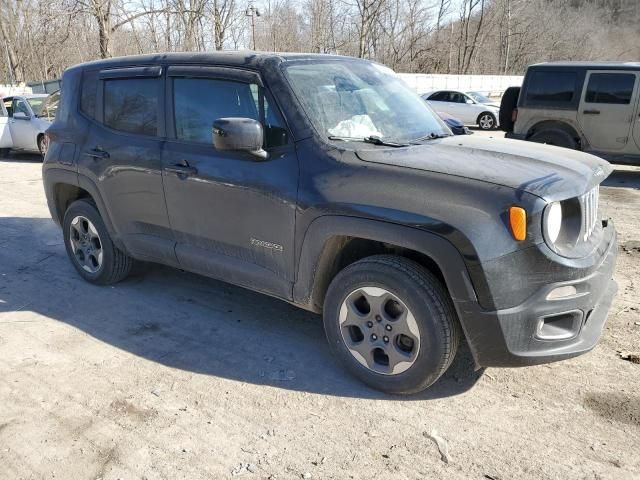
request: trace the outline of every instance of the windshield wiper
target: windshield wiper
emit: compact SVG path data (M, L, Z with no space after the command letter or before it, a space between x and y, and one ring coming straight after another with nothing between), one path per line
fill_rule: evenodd
M331 140L350 141L355 141L373 144L374 145L386 146L395 147L405 147L410 145L406 143L400 143L388 141L385 141L380 138L376 136L360 137L331 136L327 137Z
M446 138L452 136L452 135L444 133L445 134L432 132L430 134L418 140L431 140L435 139Z

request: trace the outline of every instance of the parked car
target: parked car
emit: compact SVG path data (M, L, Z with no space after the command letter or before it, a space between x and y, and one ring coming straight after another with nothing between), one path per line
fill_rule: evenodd
M640 63L622 62L551 62L529 66L521 88L513 87L505 92L501 108L502 128L507 132L505 137L549 144L592 153L611 160L640 163L640 109L638 101L640 97Z
M478 366L520 366L560 360L587 352L598 342L616 287L612 279L617 249L613 223L598 216L598 185L611 173L610 165L597 157L548 146L469 136L452 137L445 125L411 89L387 68L365 60L326 55L227 52L152 55L106 59L69 68L63 75L61 106L48 134L52 140L43 165L43 179L50 213L61 228L69 260L82 278L94 284L110 285L127 277L135 260L157 262L220 279L267 294L322 315L331 351L354 375L374 388L393 393L417 392L433 384L451 364L464 336Z
M462 121L454 117L443 112L436 112L438 115L445 123L450 129L454 135L467 135L474 133L466 127Z
M442 90L423 94L422 97L437 111L441 111L460 119L467 125L476 125L484 130L490 130L498 127L498 121L499 107L491 105L486 105L478 102L466 93L452 90Z
M499 102L492 100L486 95L483 93L475 91L464 92L479 104L489 105L494 107L499 108L500 106Z
M37 152L44 156L48 147L48 139L45 133L55 116L61 95L57 92L51 95L43 94L34 94L6 97L2 99L0 115L0 148L5 155L8 150L14 150L32 152Z

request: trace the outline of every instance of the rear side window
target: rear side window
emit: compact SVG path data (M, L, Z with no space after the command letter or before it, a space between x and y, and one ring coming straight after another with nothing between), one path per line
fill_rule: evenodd
M161 80L157 78L128 78L124 79L109 79L104 81L104 125L119 131L143 135L154 136L158 135L159 99Z
M428 99L428 100L437 101L448 101L449 99L449 92L438 92L436 93L431 95Z
M613 104L630 104L633 93L635 82L635 74L600 73L590 75L585 100L588 103Z
M85 71L82 76L80 106L80 110L85 114L91 118L96 118L96 104L98 80L98 71Z
M535 71L528 77L527 86L526 101L527 105L566 105L572 103L575 95L578 76L576 72L558 71Z

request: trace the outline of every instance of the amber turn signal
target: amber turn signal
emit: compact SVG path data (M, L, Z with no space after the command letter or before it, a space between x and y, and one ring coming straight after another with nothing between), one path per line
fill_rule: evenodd
M526 211L522 207L512 206L509 210L509 221L512 234L515 240L522 241L526 239L526 226L527 220Z

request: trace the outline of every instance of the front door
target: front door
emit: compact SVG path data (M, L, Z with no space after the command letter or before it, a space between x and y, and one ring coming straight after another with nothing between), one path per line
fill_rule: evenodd
M14 148L29 150L37 150L36 137L36 133L32 124L33 113L26 99L19 97L14 97L12 107L12 116L9 121L12 139Z
M0 149L11 148L13 145L11 135L10 128L8 120L9 120L8 113L4 105L4 102L0 102Z
M294 226L298 179L297 156L280 116L255 73L215 67L171 67L168 72L167 122L169 138L163 150L163 176L166 201L171 225L177 242L176 252L179 261L183 268L290 299L294 272ZM215 151L212 141L212 125L214 120L225 117L244 117L262 121L265 131L265 148L269 154L266 160L244 152Z
M610 71L588 71L578 113L578 120L588 142L594 150L606 152L624 149L628 142L631 134L631 126L634 120L634 113L637 100L637 92L638 74L632 72Z

